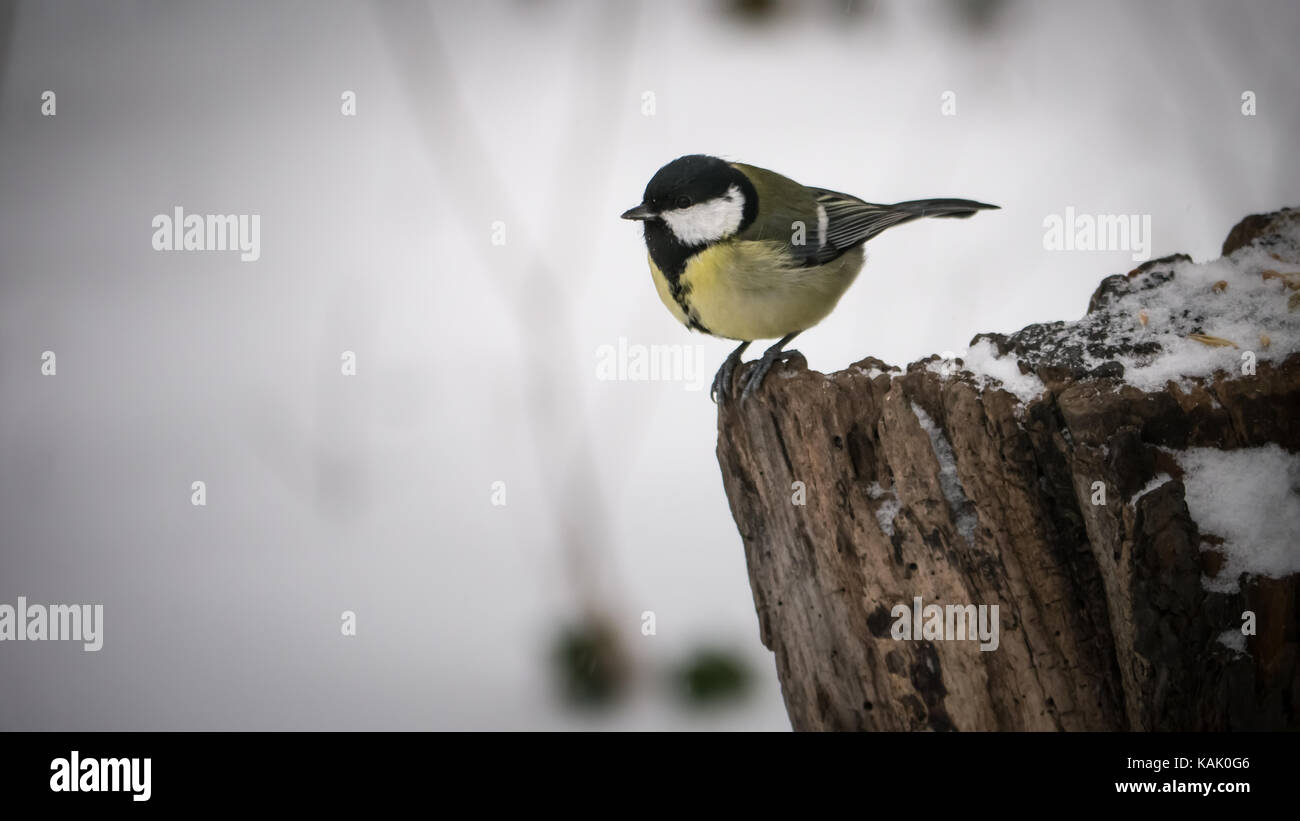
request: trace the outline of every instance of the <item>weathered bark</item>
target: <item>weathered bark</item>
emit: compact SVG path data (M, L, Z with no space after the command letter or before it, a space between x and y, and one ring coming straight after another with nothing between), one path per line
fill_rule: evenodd
M800 730L1157 730L1294 729L1300 726L1300 669L1297 665L1297 600L1300 578L1243 578L1239 594L1210 593L1201 579L1219 571L1211 533L1202 535L1184 503L1182 474L1163 448L1211 447L1229 449L1275 443L1291 453L1300 451L1300 354L1260 366L1253 376L1219 372L1190 391L1142 392L1105 367L1087 373L1066 349L1043 345L1055 326L1034 326L1016 335L984 337L1027 360L1049 390L1026 405L1006 391L979 385L970 373L938 374L930 357L900 372L871 357L831 376L809 371L800 357L772 371L761 391L747 403L728 403L719 414L718 458L733 515L743 539L763 643L774 652L790 721ZM918 596L927 604L998 604L1001 617L1000 646L982 653L975 642L894 640L892 608ZM1300 211L1250 217L1234 229L1223 251L1270 238ZM944 481L937 449L921 423L927 414L951 445L962 499ZM1240 655L1217 641L1220 633L1239 626L1243 610L1257 613L1258 631ZM1103 280L1088 312L1104 310L1111 295L1127 287L1132 275ZM1162 471L1174 479L1144 494L1138 492ZM1105 483L1107 503L1093 504L1094 481ZM882 522L896 503L891 536Z

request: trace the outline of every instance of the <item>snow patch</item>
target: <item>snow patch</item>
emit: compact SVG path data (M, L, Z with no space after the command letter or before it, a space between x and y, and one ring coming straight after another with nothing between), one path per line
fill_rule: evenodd
M874 379L879 376L884 375L890 375L892 378L892 373L874 366L869 369L864 369L859 366L855 366L857 371L869 379Z
M1242 633L1240 629L1230 629L1220 634L1217 638L1218 643L1237 654L1246 655L1246 636Z
M877 508L875 514L880 528L891 539L895 532L893 524L894 520L901 509L901 503L894 493L884 490L878 482L872 482L868 489L869 497L873 500L883 500Z
M1279 578L1300 572L1300 457L1272 444L1260 447L1225 451L1212 448L1193 448L1181 451L1170 451L1184 471L1185 500L1191 516L1203 533L1221 537L1225 542L1216 548L1224 554L1224 564L1216 578L1203 580L1207 590L1226 593L1237 593L1241 574Z
M977 518L973 511L973 506L966 496L958 478L955 454L951 445L942 430L926 412L914 403L909 403L914 414L930 439L932 448L940 467L939 479L942 491L953 514L958 531L970 546L974 546Z
M1288 291L1280 278L1266 279L1261 274L1267 270L1291 272L1297 266L1279 261L1260 248L1243 248L1227 258L1199 264L1185 261L1171 264L1174 278L1156 287L1127 294L1107 306L1110 314L1132 316L1132 333L1138 341L1158 343L1160 351L1152 357L1120 356L1115 358L1125 367L1124 381L1147 391L1162 389L1169 380L1181 384L1190 377L1208 377L1218 370L1239 374L1243 371L1243 352L1252 352L1256 361L1281 361L1300 348L1300 313L1288 311ZM1232 341L1237 347L1216 347L1188 338L1193 332ZM1265 349L1260 335L1268 336L1268 345ZM1146 315L1146 325L1140 323L1140 315Z
M1042 395L1048 389L1035 374L1022 374L1015 356L999 356L995 347L987 339L981 339L965 354L961 356L961 365L950 359L939 359L926 364L927 371L937 374L941 379L948 379L960 372L967 371L971 373L977 386L982 390L992 387L1002 389L1016 396L1023 405Z
M1041 396L1047 389L1043 382L1035 375L1021 373L1017 359L1012 356L1000 357L992 343L986 339L980 339L963 358L964 367L974 373L981 387L989 387L990 380L999 383L1002 388L1016 396L1023 403L1027 403Z
M1099 308L1076 321L1031 326L1013 335L1019 356L1037 369L1037 365L1069 364L1073 369L1091 372L1104 367L1123 366L1122 382L1148 392L1163 390L1170 381L1186 390L1220 371L1236 377L1265 362L1279 363L1300 350L1300 312L1288 309L1300 264L1300 217L1279 218L1269 241L1239 249L1227 257L1199 264L1187 259L1159 260L1132 277L1116 277L1101 291Z
M1130 502L1135 505L1142 497L1168 482L1173 478L1167 473L1161 473L1157 475L1133 496Z

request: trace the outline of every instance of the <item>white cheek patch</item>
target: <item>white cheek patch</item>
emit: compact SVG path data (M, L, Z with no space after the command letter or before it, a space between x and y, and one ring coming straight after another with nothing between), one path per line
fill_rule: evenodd
M661 216L679 241L687 245L701 245L718 241L738 231L743 219L745 198L737 186L732 185L724 195L689 207L664 212Z

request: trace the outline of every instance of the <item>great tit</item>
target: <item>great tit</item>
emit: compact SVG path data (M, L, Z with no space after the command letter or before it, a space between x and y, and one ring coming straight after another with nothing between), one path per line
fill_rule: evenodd
M924 217L968 217L977 211L999 207L965 199L929 199L882 205L825 189L807 187L772 171L703 155L685 155L665 165L649 181L641 203L621 215L623 219L643 221L651 273L658 293L668 310L690 329L742 342L723 362L713 382L712 397L721 404L729 398L733 373L747 347L756 339L780 338L764 354L747 377L741 393L742 401L753 394L775 362L784 361L798 352L783 349L795 336L826 318L857 275L864 261L863 243L890 227Z

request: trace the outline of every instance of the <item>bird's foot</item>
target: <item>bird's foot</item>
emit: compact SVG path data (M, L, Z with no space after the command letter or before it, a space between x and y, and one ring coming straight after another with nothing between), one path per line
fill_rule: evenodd
M721 365L714 378L710 394L716 404L723 404L729 399L734 372L741 359L742 354L749 344L745 342L732 351Z
M765 352L747 376L740 397L741 402L747 401L760 387L766 375L775 363L788 361L792 357L802 355L796 350L781 350L775 346Z

